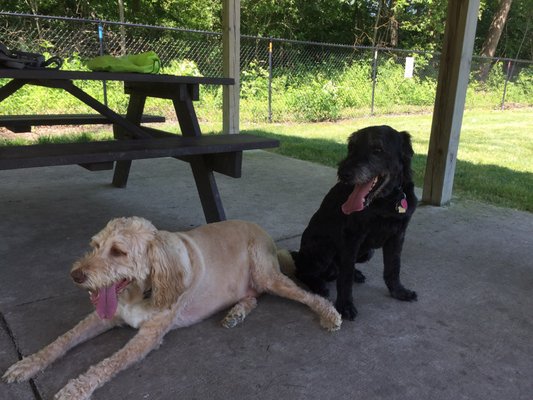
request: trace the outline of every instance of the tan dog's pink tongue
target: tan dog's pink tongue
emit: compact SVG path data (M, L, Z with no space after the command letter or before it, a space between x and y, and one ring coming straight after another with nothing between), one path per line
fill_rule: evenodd
M116 311L118 304L117 297L116 284L111 285L111 286L99 289L97 301L95 305L97 313L101 319L112 319Z
M362 185L355 185L354 189L346 201L341 207L343 213L348 215L354 212L364 210L364 197L368 194L372 187L373 182L372 180Z

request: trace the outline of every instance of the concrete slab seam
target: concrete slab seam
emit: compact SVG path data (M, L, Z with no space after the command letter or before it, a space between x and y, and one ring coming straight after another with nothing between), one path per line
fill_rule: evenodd
M2 327L10 338L12 342L18 357L20 361L23 357L14 335L2 312L0 312L0 327ZM38 390L36 385L33 379L30 379L29 382L31 389L36 400L43 400L43 398Z

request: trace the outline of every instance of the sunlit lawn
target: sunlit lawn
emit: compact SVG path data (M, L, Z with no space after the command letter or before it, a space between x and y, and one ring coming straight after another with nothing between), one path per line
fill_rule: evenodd
M484 201L503 206L516 208L533 212L533 110L530 108L500 111L465 111L461 134L454 189L455 195ZM334 167L345 154L345 143L350 133L365 126L387 124L398 130L405 130L411 133L413 145L416 154L413 164L417 186L422 186L431 127L431 114L418 114L371 117L328 123L243 125L242 131L274 137L281 139L281 147L274 151L288 156L311 161Z

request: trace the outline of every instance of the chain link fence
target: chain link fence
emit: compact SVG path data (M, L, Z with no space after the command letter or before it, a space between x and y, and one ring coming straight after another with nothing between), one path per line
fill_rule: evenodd
M354 117L362 115L422 111L431 111L435 96L440 54L409 50L364 47L257 37L242 35L241 43L241 119L250 121L325 120ZM37 52L46 52L68 59L84 60L103 54L120 55L153 50L160 56L163 66L171 73L211 76L222 76L222 38L221 33L95 20L40 16L0 12L0 40L9 48ZM500 108L533 105L533 61L474 57L466 104L467 108ZM217 88L201 97L202 101L212 107L220 108L221 98ZM72 64L79 69L80 62Z
M135 24L122 24L118 22L60 17L38 16L0 12L0 39L7 47L26 51L41 52L46 51L67 59L74 56L84 60L103 54L118 56L128 53L138 53L151 50L158 54L163 64L168 64L175 60L194 60L204 76L222 76L222 38L220 33Z

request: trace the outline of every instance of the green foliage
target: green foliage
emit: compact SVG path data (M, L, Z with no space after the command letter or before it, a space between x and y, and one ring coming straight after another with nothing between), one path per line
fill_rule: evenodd
M499 63L491 69L488 77L485 82L480 82L475 79L475 73L471 73L471 77L467 94L466 107L497 107L501 104L505 82L507 78ZM531 94L533 89L533 65L526 68L522 69L516 78L507 82L506 90L505 103L513 105L531 105L533 101Z
M441 49L448 3L446 0L396 0L392 1L376 0L278 0L274 1L241 1L241 30L243 34L261 36L357 45L372 45L375 32L377 45L432 51ZM216 31L221 31L221 18L222 2L215 0L132 0L124 2L125 22ZM70 0L49 0L27 1L0 0L0 10L39 14L101 19L119 21L119 11L116 1L94 0L90 1ZM501 57L514 57L530 60L533 56L533 41L531 37L531 21L533 17L533 0L514 0L496 54ZM480 14L475 43L475 53L479 53L494 15L498 9L501 0L480 0ZM393 30L398 41L393 40ZM378 9L380 14L376 21Z
M198 67L197 63L191 60L183 59L185 60L173 60L168 63L161 68L161 73L166 74L184 76L203 76L200 71Z
M315 121L334 120L338 118L340 111L338 97L338 88L331 80L320 74L309 78L308 84L296 87L290 87L286 93L289 107L295 112L297 119L307 121Z
M409 49L432 51L439 50L441 45L444 33L448 0L396 0L394 7L394 12L396 19L400 22L399 43L402 48Z
M371 103L371 97L372 83L371 79L372 71L372 67L370 63L360 64L358 63L351 66L343 71L339 78L339 89L338 93L340 101L340 107L345 108L367 108Z
M378 70L378 81L376 87L376 106L383 108L392 105L430 106L433 105L436 89L436 80L429 78L420 78L418 75L411 78L404 78L404 65L398 64L394 59L388 59Z
M135 23L181 27L186 27L194 29L215 30L220 28L220 20L221 2L216 0L133 0L124 2L125 21ZM85 1L75 0L49 0L27 1L0 0L0 10L38 14L101 19L119 21L119 9L116 1L98 0Z
M259 62L255 61L249 64L249 66L241 71L241 90L240 94L242 99L265 98L268 96L268 84L269 74L267 70L261 66Z

